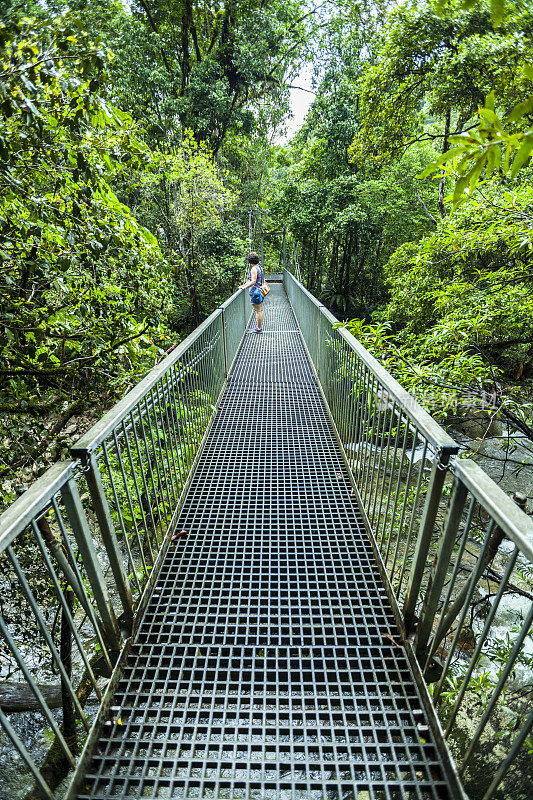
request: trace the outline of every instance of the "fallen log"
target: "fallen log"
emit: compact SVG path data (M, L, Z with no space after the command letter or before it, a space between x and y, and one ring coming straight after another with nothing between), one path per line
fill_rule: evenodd
M0 685L0 707L3 711L12 712L35 711L41 708L35 696L27 683L18 683L2 682ZM51 708L58 708L62 706L61 687L59 684L57 686L47 685L37 685L47 704Z

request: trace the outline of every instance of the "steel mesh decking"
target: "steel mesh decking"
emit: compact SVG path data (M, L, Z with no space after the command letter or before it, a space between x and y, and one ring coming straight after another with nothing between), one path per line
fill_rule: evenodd
M286 800L385 800L452 797L400 640L389 603L354 498L343 461L283 288L275 286L265 303L265 334L246 336L176 526L180 535L172 542L115 697L115 706L78 795L80 799L187 798Z

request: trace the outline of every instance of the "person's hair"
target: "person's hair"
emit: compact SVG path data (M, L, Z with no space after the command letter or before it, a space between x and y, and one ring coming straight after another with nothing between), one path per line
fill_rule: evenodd
M248 257L248 261L250 265L255 265L259 264L260 260L258 253L251 251Z

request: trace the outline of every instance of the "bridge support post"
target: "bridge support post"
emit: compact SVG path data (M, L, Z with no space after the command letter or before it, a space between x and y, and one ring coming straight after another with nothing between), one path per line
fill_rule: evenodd
M450 502L443 535L440 540L438 550L428 583L428 587L425 595L415 638L415 651L419 660L424 654L428 643L442 590L448 570L455 540L460 523L467 496L467 490L463 482L457 481L454 487Z
M124 614L124 622L127 630L130 634L133 629L133 616L134 602L131 587L123 565L120 551L111 515L102 483L100 471L95 456L91 453L88 463L88 468L84 475L96 515L100 531L109 560L112 572L121 602Z
M443 448L438 454L432 468L417 540L413 557L410 574L404 601L403 612L404 621L407 633L412 632L415 622L415 610L433 534L441 496L451 453Z
M120 651L122 642L120 633L103 574L82 504L78 489L74 480L70 479L61 489L61 493L74 536L75 537L100 616L106 639L112 651L117 655Z
M229 366L227 352L226 328L226 324L224 308L222 306L221 311L221 323L222 339L223 349L224 371L224 375L226 379L228 376Z

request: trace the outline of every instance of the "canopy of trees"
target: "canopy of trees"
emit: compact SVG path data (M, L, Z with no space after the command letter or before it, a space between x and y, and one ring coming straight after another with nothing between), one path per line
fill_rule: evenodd
M527 452L533 440L532 409L533 345L532 195L529 156L533 150L532 115L533 16L530 3L508 4L502 15L484 3L464 3L453 0L438 7L434 3L399 4L384 13L377 4L359 6L355 20L333 15L322 41L322 64L317 97L304 125L287 150L279 175L282 190L274 192L279 216L287 220L300 246L299 254L307 284L351 329L431 411L452 424L465 415L480 420L477 436L482 441L489 432L513 437ZM508 446L502 461L513 455ZM480 442L468 442L475 452Z

